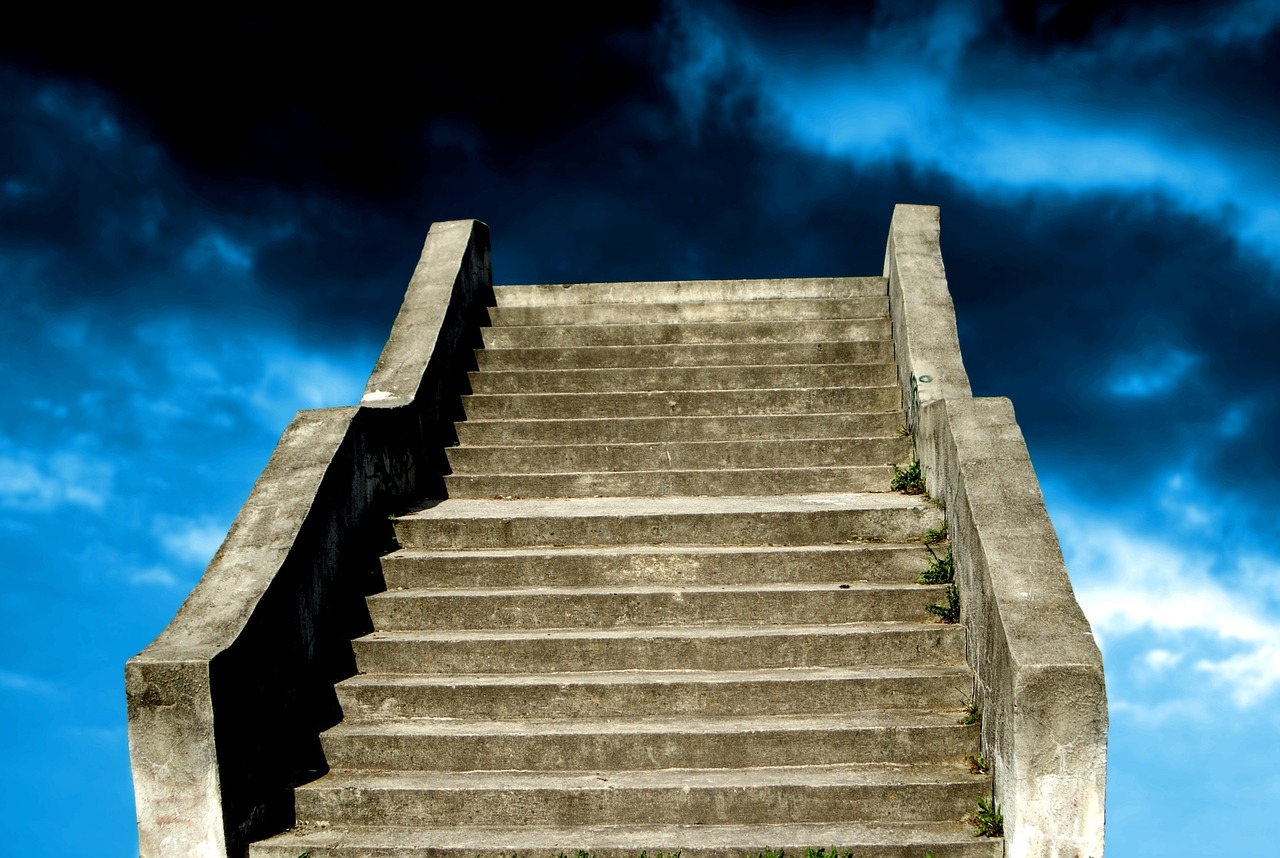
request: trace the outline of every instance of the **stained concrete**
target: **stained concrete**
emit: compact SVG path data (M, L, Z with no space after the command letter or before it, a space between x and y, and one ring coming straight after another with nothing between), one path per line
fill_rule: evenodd
M907 412L930 495L944 504L955 553L968 660L975 672L974 702L983 710L983 746L993 765L996 799L1004 808L1006 853L1011 858L1101 858L1104 849L1106 760L1108 713L1102 659L1090 626L1076 599L1027 449L1008 399L972 397L961 357L938 241L938 209L924 206L897 206L886 253L895 338Z
M341 718L332 686L334 679L355 672L349 639L370 627L361 596L382 586L375 558L390 539L386 516L409 499L444 490L439 473L448 467L438 451L450 441L477 327L492 301L487 227L472 220L433 225L391 336L369 381L363 407L298 412L200 582L158 639L126 664L125 685L140 847L142 857L247 855L249 841L279 831L293 821L292 787L326 769L318 734Z
M488 281L487 231L474 221L434 225L395 327L358 407L298 415L203 580L168 629L125 670L142 854L245 855L249 840L302 824L251 848L253 856L455 856L587 847L602 855L678 847L688 858L838 843L868 858L1101 855L1106 716L1100 657L1074 597L1009 403L971 398L939 250L937 209L902 205L893 214L883 277L503 287L495 296ZM923 609L941 589L910 584L924 557L916 540L944 514L953 535L963 623L932 624ZM848 462L909 454L899 425L911 427L935 503L871 490L890 468ZM992 785L1006 813L1006 840L975 840L958 816ZM547 489L569 494L681 492L699 497L442 498L449 493ZM402 548L382 563L392 590L361 602L383 584L374 556L391 542L385 513L415 497L429 501L395 522ZM493 471L449 474L444 450L457 440L460 472L488 456ZM803 467L767 467L765 452L820 457ZM981 725L960 724L965 686L984 712ZM969 774L962 761L980 748L992 760L992 775ZM887 378L841 380L892 356ZM490 424L469 437L451 426L465 417ZM543 458L562 461L564 474L535 473ZM873 434L839 432L852 423L879 427ZM635 462L600 454L620 444ZM667 438L645 435L660 420Z

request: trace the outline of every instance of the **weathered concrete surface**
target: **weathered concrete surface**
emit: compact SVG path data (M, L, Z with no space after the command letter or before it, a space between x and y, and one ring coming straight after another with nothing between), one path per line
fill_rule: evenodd
M858 844L857 858L920 858L928 850L946 858L1001 858L1002 841L974 837L970 826L958 823L841 823L765 824L754 822L748 825L561 826L523 826L508 828L481 826L441 828L373 827L357 830L329 827L300 830L254 847L254 858L296 858L305 852L339 849L343 858L507 858L513 855L554 855L566 849L565 844L587 843L598 858L635 858L637 843L650 844L649 854L679 852L683 858L740 858L760 852L762 842L788 854L801 855L816 842L827 844Z
M892 219L886 249L884 275L888 281L893 334L903 400L909 428L916 433L919 407L938 399L972 396L969 381L961 358L953 304L946 280L939 241L940 227L939 209L932 206L896 205Z
M368 384L364 406L300 412L284 433L272 457L202 579L167 628L124 670L141 856L244 856L250 840L282 830L293 822L293 786L314 777L325 765L317 734L341 718L331 683L355 670L349 638L370 628L361 597L381 585L377 557L389 545L387 514L409 499L442 492L443 446L451 440L458 394L465 389L465 371L472 368L469 337L493 301L487 227L473 220L433 224L389 341Z
M1011 404L1007 399L987 398L936 402L921 408L919 449L931 491L945 502L962 598L962 619L969 631L967 656L976 674L975 698L983 711L983 739L993 766L998 797L1004 806L1008 855L1053 858L1097 858L1103 854L1108 713L1101 657L1088 622L1076 601Z
M930 495L944 504L955 555L968 660L975 672L975 701L982 710L983 747L992 764L996 797L1004 812L1006 853L1011 858L1102 858L1104 843L1104 811L1108 714L1101 656L1090 627L1075 598L1024 441L1008 399L973 399L960 357L953 310L940 258L937 209L919 206L896 207L886 258L905 405Z

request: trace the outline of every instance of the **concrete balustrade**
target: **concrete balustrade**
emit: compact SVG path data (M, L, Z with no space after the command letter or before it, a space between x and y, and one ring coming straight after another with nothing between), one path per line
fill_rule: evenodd
M939 244L937 208L896 207L881 278L556 285L491 288L487 227L473 220L433 224L395 325L358 406L298 412L198 586L160 637L125 666L141 856L236 856L294 857L300 853L473 855L583 848L634 854L633 845L720 855L773 845L857 846L870 854L1102 858L1107 715L1101 656L1074 593L1009 401L973 398L963 364ZM932 502L886 492L892 462L909 459L911 440L897 433L905 418L933 498L945 506L962 602L961 625L934 624L922 606L942 589L912 584L924 558L919 539L938 519ZM992 783L1005 819L1005 841L973 839L960 818ZM970 672L981 727L956 724ZM980 735L991 776L962 770Z
M362 596L382 587L377 557L391 546L388 515L412 499L443 496L444 446L451 442L466 371L474 368L475 333L493 302L487 226L474 220L433 224L389 340L371 376L361 406L299 412L288 428L202 579L165 630L125 667L129 738L142 858L245 856L250 840L280 831L293 821L293 787L316 776L326 766L317 735L342 718L332 683L355 672L350 639L371 628Z
M1059 546L1010 401L1003 398L973 398L963 364L939 245L939 213L936 207L900 205L894 211L885 260L904 405L930 495L945 506L966 633L966 657L975 674L974 701L982 713L983 745L994 775L995 797L1004 814L1008 858L1099 858L1103 855L1108 714L1101 656L1090 627L1074 595Z

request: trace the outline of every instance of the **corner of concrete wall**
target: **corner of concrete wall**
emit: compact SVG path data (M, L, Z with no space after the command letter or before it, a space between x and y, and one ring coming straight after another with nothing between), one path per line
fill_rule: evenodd
M349 641L370 627L362 596L379 586L378 557L386 547L389 512L436 487L459 393L463 391L477 329L493 302L487 226L473 220L433 224L399 315L360 406L299 412L287 429L203 577L161 635L124 667L130 743L141 856L245 856L250 841L281 830L293 822L292 788L325 771L318 734L340 718L332 683L355 670Z
M896 354L902 378L937 377L910 389L914 407L912 429L929 494L944 504L953 547L966 636L966 656L975 673L974 701L982 711L983 752L991 761L998 803L1005 814L1006 855L1012 858L1102 858L1104 842L1107 706L1101 656L1089 625L1076 600L1012 404L1005 398L973 398L960 359L952 306L943 276L937 234L937 209L900 205L895 211L885 263L890 282ZM911 296L917 288L925 292L923 301Z
M927 402L971 395L969 380L961 358L953 304L947 284L940 247L940 210L933 206L898 204L894 209L887 241L883 276L888 280L893 336L908 426L914 434L917 430L919 409Z

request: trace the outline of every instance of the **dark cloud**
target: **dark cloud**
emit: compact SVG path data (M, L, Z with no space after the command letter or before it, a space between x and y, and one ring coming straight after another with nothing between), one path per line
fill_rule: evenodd
M30 11L23 25L10 28L0 38L0 58L24 68L97 83L118 94L138 121L192 171L224 185L228 202L245 182L265 182L299 191L317 185L393 204L415 200L430 169L428 138L432 121L453 120L484 130L484 153L499 166L510 166L528 144L557 138L565 128L640 92L656 93L648 73L650 28L658 13L657 3L630 2L575 9L519 5L498 15L481 6L457 6L446 17L427 7L401 14L307 15L265 12L246 18L212 16L195 24L183 14L129 13L103 7L85 10L70 27L58 10Z
M1280 413L1272 367L1280 360L1278 256L1265 228L1279 182L1270 154L1280 56L1272 15L1250 23L1240 5L972 4L721 4L609 4L583 15L531 7L496 17L480 6L454 17L213 17L199 24L92 9L68 26L61 11L0 32L0 282L9 307L0 329L8 408L0 412L0 467L6 468L10 570L46 564L50 534L72 525L83 548L64 559L64 576L21 576L1 590L15 622L4 641L17 658L6 682L26 690L71 675L69 650L42 654L30 641L71 640L105 613L115 617L94 664L94 699L118 700L118 663L157 632L197 573L201 532L229 521L294 407L351 402L393 317L430 221L474 216L490 223L498 282L879 274L892 206L900 201L941 205L943 249L974 392L1012 398L1042 476L1096 517L1157 528L1173 506L1232 511L1206 550L1218 551L1232 532L1262 543L1280 532L1259 498L1280 490L1280 448L1266 440ZM780 77L827 84L804 117L776 97ZM80 717L42 698L22 711L32 724ZM814 117L847 123L843 144L802 125ZM117 799L129 791L117 736ZM958 151L973 138L1004 148ZM108 825L128 826L114 805Z
M1182 0L1174 4L1161 0L1140 0L1118 3L1107 0L1001 0L999 20L1005 31L1027 44L1043 49L1057 51L1089 45L1121 33L1168 29L1180 31L1220 31L1233 25L1239 19L1259 18L1257 5L1246 2L1226 3L1209 0Z

